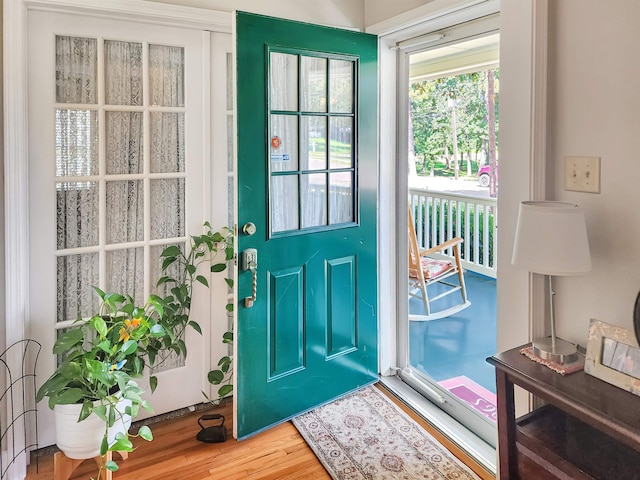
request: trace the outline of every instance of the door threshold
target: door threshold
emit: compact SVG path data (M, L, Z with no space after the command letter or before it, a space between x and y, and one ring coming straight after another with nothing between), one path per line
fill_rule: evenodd
M401 380L395 376L380 376L380 383L437 430L464 451L485 469L495 475L497 471L497 456L496 449L432 403Z

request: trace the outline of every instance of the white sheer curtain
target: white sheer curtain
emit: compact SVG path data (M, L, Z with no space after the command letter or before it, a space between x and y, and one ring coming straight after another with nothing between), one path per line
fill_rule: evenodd
M142 43L104 41L104 79L97 78L98 43L96 39L58 36L56 42L56 163L58 279L58 322L93 315L97 310L98 299L91 287L99 285L100 237L105 241L103 289L131 295L139 305L145 301L144 280L146 262L158 263L156 258L146 259L143 245L150 240L168 239L167 243L185 235L185 125L183 112L163 111L163 107L184 107L184 48L156 45L149 46L149 65L148 86L144 84ZM149 103L154 109L149 115L150 146L144 146L145 92L149 92ZM100 159L98 137L100 118L104 118L104 158ZM145 200L150 204L150 238L145 238ZM99 82L103 82L105 108L101 113L98 107ZM150 174L164 174L163 178L149 178L149 192L145 192L145 178ZM99 206L102 197L105 203L104 219L99 218ZM64 108L64 104L83 105L80 110ZM149 168L145 169L145 151L149 152ZM159 247L153 247L151 254L159 255ZM104 225L105 232L100 236L99 225ZM158 275L157 269L150 267L153 275ZM81 248L81 252L67 250Z
M98 112L92 108L97 102L97 39L57 36L56 41L56 100L59 105L56 111L56 175L58 180L63 180L67 177L89 177L98 173ZM98 244L98 183L94 181L57 181L56 186L57 238L56 246L59 253L71 248L93 247ZM98 309L98 299L89 287L99 283L98 253L60 254L57 259L57 321L74 320L80 316L89 316ZM66 104L86 104L87 108L82 110L62 108Z

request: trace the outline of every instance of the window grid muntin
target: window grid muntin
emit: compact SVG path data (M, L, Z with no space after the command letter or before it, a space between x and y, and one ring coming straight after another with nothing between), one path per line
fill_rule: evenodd
M358 133L357 108L359 67L358 58L348 55L332 54L301 49L293 49L268 46L266 50L266 74L267 79L266 92L268 105L267 114L267 136L265 140L267 147L268 180L267 184L268 198L268 220L270 237L288 236L351 227L357 225L359 221L359 205L357 175L357 145ZM327 99L331 98L331 60L340 60L352 62L351 101L353 110L349 113L343 112L332 112L330 106L330 101L326 102L326 112L308 111L300 110L302 104L301 67L301 56L327 58L326 78L325 82ZM298 56L297 67L298 88L297 111L271 109L271 53L292 54ZM297 125L298 151L298 169L287 171L273 171L271 163L271 152L270 143L272 136L271 115L290 115L298 117ZM294 230L273 231L273 224L272 179L278 176L297 176L298 194L298 228ZM301 169L300 135L302 124L301 120L302 116L325 116L326 132L325 160L327 168L314 170ZM311 173L316 174L326 173L327 177L327 191L325 196L327 224L323 226L302 228L302 213L300 196L302 189L302 175ZM331 213L330 208L329 179L330 173L351 172L352 197L351 201L352 221L336 224L330 224ZM330 168L329 161L330 137L329 131L330 125L330 118L343 117L352 119L351 146L351 168Z
M172 238L151 239L151 227L150 182L155 179L182 179L177 181L186 182L187 171L166 173L150 173L150 112L186 113L186 106L177 107L150 105L149 52L150 42L130 42L142 43L143 53L142 105L107 105L105 101L105 65L104 50L105 42L113 40L97 36L97 60L96 79L97 103L82 104L59 102L54 98L53 110L76 110L95 111L98 115L98 171L96 175L54 176L55 185L76 182L97 182L99 191L98 212L98 244L93 246L55 249L55 255L58 260L74 255L98 253L98 286L104 289L108 282L106 268L107 252L143 248L144 254L144 278L142 286L145 300L153 288L150 276L151 272L151 262L150 253L153 246L178 243L186 246L187 235L185 218L184 236ZM106 243L106 186L108 181L123 181L143 180L144 198L143 202L144 234L142 241L115 243ZM106 125L105 120L106 112L143 112L143 151L142 156L143 172L138 174L106 174ZM57 318L56 330L68 327L75 319ZM184 90L183 97L186 105L188 91ZM183 53L184 63L183 76L186 70L186 57ZM58 304L66 299L56 299Z

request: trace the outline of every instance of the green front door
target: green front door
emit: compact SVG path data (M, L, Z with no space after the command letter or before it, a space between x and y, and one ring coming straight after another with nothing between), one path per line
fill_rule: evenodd
M371 35L237 12L236 19L239 266L236 341L236 437L243 438L367 384L377 380L377 265L376 260L377 138L377 38ZM252 228L242 229L249 223L255 225L255 234ZM244 300L255 292L255 300Z

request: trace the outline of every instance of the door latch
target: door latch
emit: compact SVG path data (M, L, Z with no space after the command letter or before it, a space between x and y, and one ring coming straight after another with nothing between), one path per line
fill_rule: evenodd
M242 251L242 269L245 271L249 270L252 274L252 295L244 298L244 304L246 308L251 308L253 305L257 297L257 249L250 248Z

